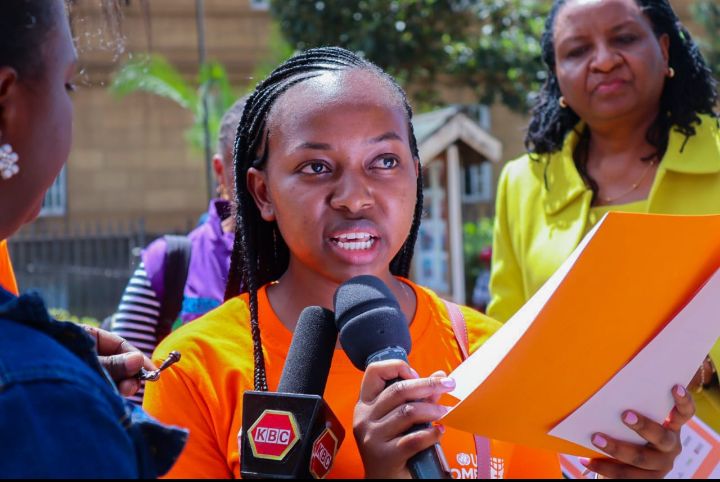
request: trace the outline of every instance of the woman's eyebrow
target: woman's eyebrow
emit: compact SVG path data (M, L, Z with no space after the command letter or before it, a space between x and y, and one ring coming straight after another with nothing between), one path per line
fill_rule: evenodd
M397 140L402 141L402 138L398 134L393 131L389 131L387 132L382 134L369 140L369 143L378 143L387 140Z
M328 144L324 143L310 142L303 142L297 146L294 150L308 149L317 150L332 150L332 147Z
M632 27L638 24L638 22L633 20L626 20L614 26L610 29L610 32L614 33L628 27Z
M303 142L297 146L294 150L308 149L315 150L332 150L332 146L326 143L312 142ZM367 142L373 144L381 142L387 140L397 140L402 141L402 137L393 131L389 131L378 136L372 138Z

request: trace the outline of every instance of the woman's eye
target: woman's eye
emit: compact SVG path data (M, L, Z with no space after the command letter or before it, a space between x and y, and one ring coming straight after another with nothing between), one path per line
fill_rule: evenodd
M619 43L624 45L628 45L631 44L637 40L637 36L632 34L627 34L625 35L617 36L615 40Z
M396 168L399 163L398 159L394 157L390 156L382 156L375 161L373 166L382 169L391 169Z
M328 168L324 163L320 162L310 162L303 167L300 171L306 174L321 174L326 173L331 171Z
M581 47L577 47L570 50L566 53L566 57L571 58L576 58L581 56L587 51L587 47L583 46Z

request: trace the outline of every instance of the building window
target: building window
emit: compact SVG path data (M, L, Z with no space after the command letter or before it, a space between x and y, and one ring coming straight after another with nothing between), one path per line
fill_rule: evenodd
M268 10L269 8L269 0L250 0L250 5L251 9L256 10Z
M66 170L64 167L46 194L42 206L40 213L40 216L62 216L66 214Z
M493 198L492 192L493 178L493 171L491 162L486 161L478 164L472 164L464 166L463 171L463 192L462 201L465 203L490 202Z

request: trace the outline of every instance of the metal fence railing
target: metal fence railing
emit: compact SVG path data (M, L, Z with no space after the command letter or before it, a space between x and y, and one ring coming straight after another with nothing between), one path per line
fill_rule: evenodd
M17 236L9 239L9 247L13 264L21 291L32 290L40 291L50 308L64 309L76 316L88 316L101 320L115 311L122 291L137 262L139 252L148 240L143 221L133 223L113 225L99 225L68 228L44 228L33 225L28 226Z

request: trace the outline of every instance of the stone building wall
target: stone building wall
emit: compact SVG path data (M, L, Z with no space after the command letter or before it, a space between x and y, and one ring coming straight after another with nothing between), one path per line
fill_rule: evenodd
M145 94L134 94L121 100L115 99L106 91L110 75L127 55L151 51L163 54L190 80L197 76L198 58L195 0L129 0L121 4L124 17L122 24L126 52L118 58L114 50L98 48L92 33L103 28L93 25L92 18L78 27L80 57L83 70L75 98L75 134L73 148L67 170L67 207L65 216L43 218L37 223L74 225L103 222L127 222L143 218L149 232L182 231L192 226L207 206L207 179L203 154L190 150L183 134L192 121L191 114L169 101ZM267 10L254 8L252 0L205 0L205 29L207 58L218 60L226 65L234 86L246 86L254 82L250 77L257 63L267 56L270 17ZM491 108L489 132L503 143L503 160L513 159L523 153L523 137L528 118L510 111L500 104ZM699 29L690 21L689 6L693 0L670 0L678 13L694 34ZM446 97L450 103L475 103L471 92L453 88ZM143 12L143 5L150 7L149 16Z
M125 52L118 57L114 50L98 46L103 40L102 24L90 17L75 26L82 72L78 79L78 90L74 95L75 117L73 146L67 169L67 208L65 216L43 218L37 223L74 225L126 222L144 219L148 232L181 231L193 226L207 206L207 185L204 155L189 148L184 136L192 121L191 114L170 101L146 94L133 94L119 100L110 95L107 89L112 73L127 56L150 51L164 55L189 79L196 79L198 66L197 32L194 0L149 0L150 16L143 14L142 1L123 2L122 34L125 38ZM266 52L269 15L266 10L252 9L249 0L205 0L205 36L207 59L218 60L225 65L235 86L247 86L253 69Z

